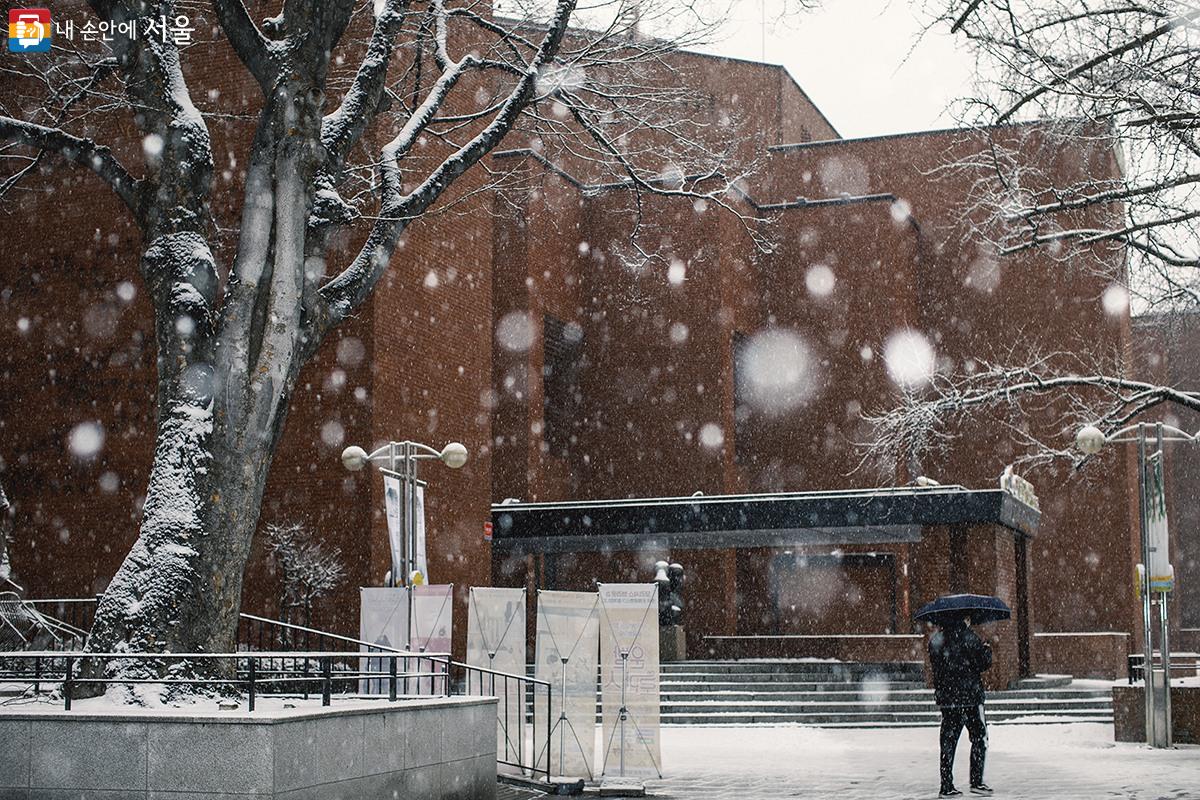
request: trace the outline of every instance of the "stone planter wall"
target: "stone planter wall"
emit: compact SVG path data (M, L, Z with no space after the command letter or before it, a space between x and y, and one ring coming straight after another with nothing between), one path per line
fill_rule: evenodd
M50 710L44 706L0 711L0 800L82 797L98 800L231 800L235 798L269 798L273 800L390 800L395 797L440 800L493 800L496 788L495 698L441 698L393 703L362 702L340 706L245 712L126 711Z
M1145 742L1144 688L1140 685L1115 685L1113 689L1114 734L1116 741ZM1171 685L1172 739L1175 744L1200 744L1200 686L1187 686Z

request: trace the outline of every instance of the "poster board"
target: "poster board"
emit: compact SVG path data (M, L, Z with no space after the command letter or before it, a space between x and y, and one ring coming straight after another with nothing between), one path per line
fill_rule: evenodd
M659 638L656 583L642 584L599 584L601 695L603 716L601 773L606 776L652 778L661 777Z
M453 618L453 584L423 585L410 587L412 607L412 631L409 640L409 649L418 652L450 654L452 644ZM422 678L418 682L418 694L443 694L446 687L442 679ZM445 673L444 662L419 659L413 663L414 670L423 673Z
M597 646L599 630L598 594L589 592L538 591L535 676L551 684L551 700L546 699L544 692L535 692L535 719L544 720L551 711L549 744L538 741L535 767L549 770L550 775L594 779L594 753L597 658Z
M521 588L471 587L468 602L467 665L524 677L526 673L526 591ZM526 721L526 703L522 683L518 681L505 681L482 673L468 676L467 694L497 697L497 767L503 771L520 773L520 769L511 765L524 763L528 747L525 741Z
M405 650L407 643L406 628L408 613L408 591L402 587L361 587L360 592L360 641L374 643L384 650ZM387 680L382 678L361 678L359 692L366 694L382 694L388 691ZM388 659L360 657L360 671L388 673L389 668ZM360 644L360 651L370 652L370 647ZM404 661L398 663L398 669L403 669Z

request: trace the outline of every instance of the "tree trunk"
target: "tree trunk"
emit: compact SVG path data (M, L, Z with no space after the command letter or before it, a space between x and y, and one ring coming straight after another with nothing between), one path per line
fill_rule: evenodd
M314 168L312 143L319 135L321 117L315 95L292 83L266 110L254 145L235 272L219 302L216 272L208 245L201 233L187 230L167 232L151 240L141 267L154 300L158 361L157 430L156 447L139 537L103 596L88 643L90 652L234 653L243 579L267 478L300 368L321 337L306 326L303 290L305 277L304 249L309 211L308 188ZM188 665L112 663L105 670L109 675L228 674L234 664L198 660ZM81 692L91 695L104 691L99 684L82 684ZM92 676L101 671L99 662L83 667Z

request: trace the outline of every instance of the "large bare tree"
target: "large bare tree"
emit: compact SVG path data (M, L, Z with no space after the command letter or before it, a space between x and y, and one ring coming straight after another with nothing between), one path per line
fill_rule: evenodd
M1191 325L1200 306L1200 7L1175 0L934 0L923 5L933 13L932 25L954 31L977 57L977 90L957 108L981 144L973 155L943 167L971 187L960 199L962 216L975 221L965 232L1003 258L1020 258L1035 250L1058 262L1067 294L1081 270L1109 282L1101 301L1111 313L1154 314L1167 336L1174 327ZM1200 395L1165 385L1126 353L1022 352L979 352L970 371L957 367L934 377L930 385L905 393L897 406L874 414L876 438L868 444L872 459L885 464L938 450L965 419L983 414L1007 419L1032 460L1077 456L1070 451L1071 433L1086 421L1112 431L1164 402L1187 410L1200 410ZM1060 170L1063 152L1084 161L1112 152L1118 169ZM1042 414L1051 409L1062 424L1051 434L1032 432L1025 422L1034 408Z
M92 172L118 196L142 233L139 272L153 302L158 355L157 438L139 537L105 593L88 643L91 651L232 651L243 576L268 474L300 370L330 332L364 304L387 269L407 228L435 208L489 184L495 169L479 163L512 132L547 157L642 190L700 196L726 206L714 129L696 115L669 59L680 38L702 36L711 26L686 2L660 9L643 3L605 0L582 11L570 0L510 8L507 19L477 0L284 0L258 25L243 1L90 0L91 13L114 26L111 42L87 45L58 38L51 54L6 55L7 90L0 102L0 141L5 141L2 192L9 194L64 161ZM247 73L254 133L238 163L245 165L239 225L225 246L213 213L216 197L210 115L192 101L219 77L193 54L213 52L226 41ZM145 23L189 13L198 38L213 30L207 49L148 31ZM357 245L345 264L330 260L334 236ZM679 180L663 181L655 157L682 165ZM101 142L97 130L120 138ZM140 35L122 33L131 21Z

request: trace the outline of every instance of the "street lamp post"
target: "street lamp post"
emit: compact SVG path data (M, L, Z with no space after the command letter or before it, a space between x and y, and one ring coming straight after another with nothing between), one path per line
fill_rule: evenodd
M1156 509L1163 491L1161 480L1164 470L1164 443L1168 441L1193 442L1200 440L1200 432L1191 434L1161 422L1151 424L1143 422L1106 434L1094 425L1087 425L1077 433L1075 443L1077 449L1086 455L1097 454L1106 443L1136 442L1138 447L1141 566L1139 578L1143 620L1143 667L1146 741L1153 747L1170 747L1172 742L1172 722L1170 688L1170 659L1168 601L1169 585L1156 587L1153 566L1160 562L1157 546L1167 548L1164 520L1161 544L1152 540L1151 524L1157 524L1158 517L1165 520L1165 509ZM1158 596L1163 697L1161 731L1158 721L1153 659L1153 598L1156 588ZM1150 431L1153 426L1153 452L1147 451L1151 442Z
M416 524L417 511L416 491L419 484L418 463L422 460L438 460L453 469L461 468L468 461L468 451L462 443L452 442L439 451L422 443L407 440L400 442L389 442L368 454L363 448L352 445L345 448L340 456L344 466L351 471L360 471L373 461L401 479L401 495L399 499L401 538L401 552L398 560L393 550L390 585L402 586L409 590L407 636L411 636L412 626L413 600L411 594L417 559Z

